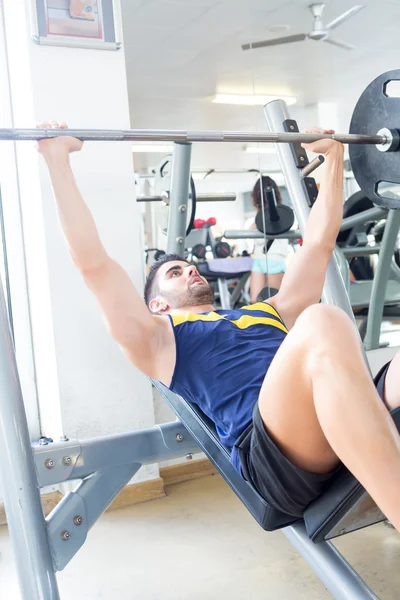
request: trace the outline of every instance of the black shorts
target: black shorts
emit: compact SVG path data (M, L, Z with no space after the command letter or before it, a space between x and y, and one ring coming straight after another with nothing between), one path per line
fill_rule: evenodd
M344 465L340 465L333 472L326 474L317 474L303 470L291 463L282 453L270 437L265 428L260 414L257 401L254 409L252 422L241 435L235 445L238 450L243 477L250 482L260 494L272 507L291 516L302 517L306 507L322 493L330 480ZM389 361L379 372L374 379L375 386L382 400L385 377L390 363Z

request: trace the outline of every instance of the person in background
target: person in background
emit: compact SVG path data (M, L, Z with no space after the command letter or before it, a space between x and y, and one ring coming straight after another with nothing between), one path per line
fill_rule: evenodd
M288 239L278 239L274 240L266 256L265 251L265 244L263 239L255 239L254 243L252 272L250 278L250 294L252 303L256 303L259 294L268 284L270 288L279 290L286 268L286 261L288 250ZM252 202L257 211L261 211L266 204L266 196L265 192L266 188L271 187L274 189L277 203L282 205L282 200L279 188L275 181L271 178L267 176L262 176L257 180L252 192ZM255 229L255 223L253 222L250 228Z

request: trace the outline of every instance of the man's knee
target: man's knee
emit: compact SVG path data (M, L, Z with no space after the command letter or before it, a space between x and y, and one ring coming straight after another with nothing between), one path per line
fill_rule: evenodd
M296 325L306 328L315 334L328 333L335 327L347 329L353 329L354 325L352 321L344 311L336 306L325 304L314 304L305 309L297 320Z
M347 364L354 359L359 359L358 353L354 350L360 347L360 340L355 325L345 312L341 309L335 306L324 304L317 304L309 307L301 314L296 323L296 328L298 328L298 333L303 340L304 344L303 348L311 359L312 364L322 365L325 359L330 363L341 364L344 360Z

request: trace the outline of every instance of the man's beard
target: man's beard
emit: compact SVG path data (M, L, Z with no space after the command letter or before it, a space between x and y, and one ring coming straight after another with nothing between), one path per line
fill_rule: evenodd
M190 286L186 292L181 293L167 292L169 293L162 292L162 295L168 303L171 309L180 309L185 307L194 306L210 305L213 304L214 296L213 288L208 284L200 284Z

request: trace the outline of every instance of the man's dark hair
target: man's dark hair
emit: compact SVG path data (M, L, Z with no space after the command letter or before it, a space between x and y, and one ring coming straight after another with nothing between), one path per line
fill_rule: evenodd
M187 262L185 263L190 264L187 260L176 254L165 254L159 259L152 264L147 278L145 283L144 292L144 299L147 307L149 306L149 302L159 293L159 287L156 278L159 268L167 262L176 261Z
M267 176L263 176L258 179L253 189L251 197L254 207L258 210L262 210L263 202L267 210L267 201L265 191L265 189L269 187L274 189L277 204L282 204L282 200L279 188L275 181L271 177Z

